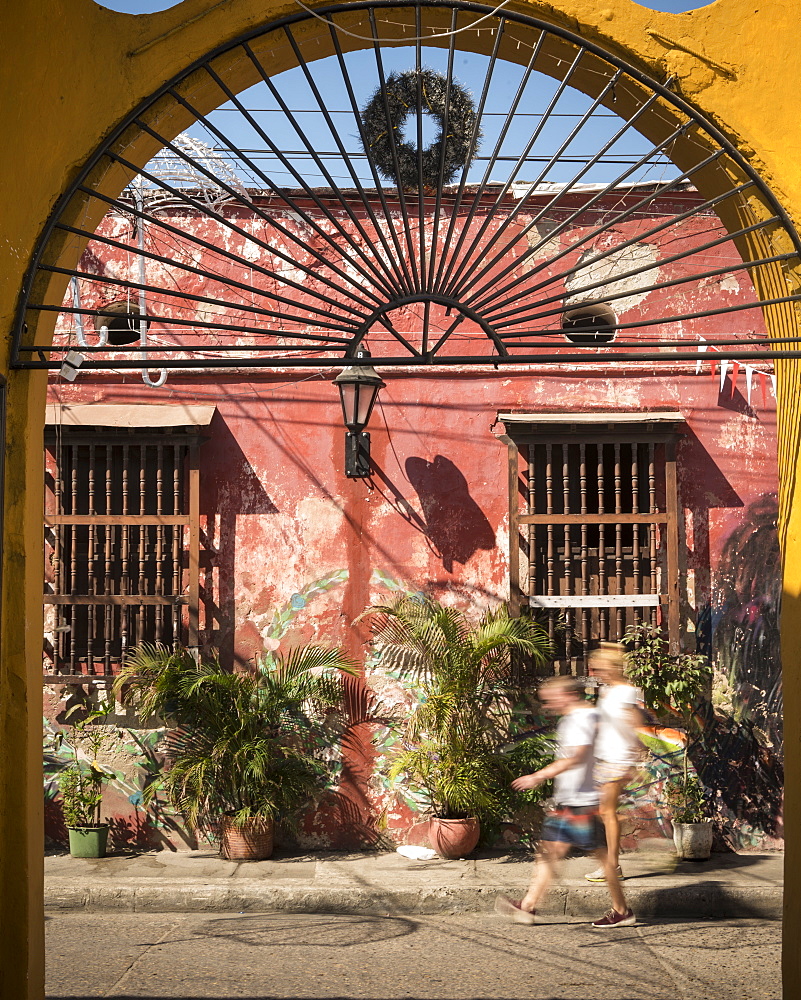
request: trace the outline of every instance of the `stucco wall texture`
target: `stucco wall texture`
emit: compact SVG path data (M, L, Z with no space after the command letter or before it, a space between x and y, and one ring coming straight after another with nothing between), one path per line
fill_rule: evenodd
M476 371L454 367L445 380L439 373L382 371L386 381L371 421L373 475L366 481L344 477L344 429L333 373L172 373L162 389L147 389L136 375L82 375L73 385L57 379L51 385L49 401L66 406L89 403L185 405L212 404L217 408L200 451L202 533L200 637L203 645L217 649L224 663L247 669L265 650L307 640L343 643L360 662L370 658L363 629L353 621L368 605L386 600L393 588L422 593L478 611L509 598L509 508L506 446L499 414L680 413L685 418L678 451L683 646L712 654L734 712L752 719L779 754L781 694L777 625L779 579L775 405L771 362L720 372L711 350L703 365L615 363L610 344L607 364L559 369L535 365ZM684 262L660 267L659 258L708 242L722 231L716 217L708 212L660 235L662 240L635 242L605 263L605 274L577 272L548 294L561 294L568 305L582 300L581 283L610 278L591 298L608 297L622 323L750 300L747 273L738 271L686 286L629 295L616 273L653 263L653 283L681 275ZM384 815L390 834L402 839L416 819L413 808L398 804L374 774L370 749L342 780L360 810L356 824L326 803L308 813L300 837L306 846L356 846ZM764 329L757 311L673 324L641 337L643 347L665 336L693 344L716 335L752 336ZM744 816L729 802L724 817L732 847L776 845L778 799ZM699 199L688 189L604 237L624 243ZM93 242L82 257L81 271L135 280L128 253ZM157 285L209 296L211 283L151 261L147 278ZM159 343L175 342L181 332L158 323L159 308L176 311L161 293L148 308L150 358L156 367ZM102 310L115 295L84 282L83 307ZM420 317L412 306L393 320L410 339L419 334ZM395 352L387 334L370 332L367 341L379 366L381 354ZM468 321L457 351L475 350L486 336ZM236 280L242 265L209 258L202 266ZM109 215L99 232L125 238L127 218ZM215 223L197 222L198 235L211 244L223 238ZM749 776L732 773L720 779L749 796ZM179 302L185 316L202 322L208 307ZM172 259L198 251L170 236ZM250 232L262 223L238 208L238 225ZM276 266L254 243L249 258L255 265ZM717 247L703 266L725 267L726 259ZM546 337L544 352L567 344L562 334ZM156 229L145 237L152 251L165 252ZM215 310L216 320L235 324L237 310ZM567 245L580 241L583 232L576 227L562 235ZM114 821L135 828L136 809ZM67 324L56 331L56 342L74 335ZM504 221L499 211L485 238ZM50 708L53 719L64 706L56 700ZM289 621L275 625L282 610Z
M0 188L11 193L2 212L0 311L5 346L9 344L18 292L38 235L58 197L104 135L164 81L212 48L290 9L289 4L242 0L221 4L207 0L187 0L162 13L139 17L112 13L89 0L61 0L47 5L7 4L2 9L3 33L10 41L0 65L0 89L12 97L0 106L4 134L13 153L0 163ZM5 916L0 933L4 996L42 998L44 991L40 739L41 563L26 556L41 549L42 435L46 383L40 373L9 372L7 350L1 371L8 376L2 623L3 649L0 694L0 816L3 849L0 876ZM801 125L787 81L796 77L801 59L794 6L781 0L720 0L681 16L658 13L627 0L566 0L558 5L520 0L516 8L579 32L660 78L673 73L682 95L722 128L774 192L797 226L801 220L801 165L795 154ZM799 462L799 383L797 362L789 360L779 366L778 428L783 589L782 632L786 710L791 719L801 710L801 559L799 553L801 506L795 497ZM801 916L798 855L801 844L801 727L788 727L786 800L787 846L783 971L786 996L796 995L801 975L801 951L796 946ZM772 330L797 332L797 318L790 308Z

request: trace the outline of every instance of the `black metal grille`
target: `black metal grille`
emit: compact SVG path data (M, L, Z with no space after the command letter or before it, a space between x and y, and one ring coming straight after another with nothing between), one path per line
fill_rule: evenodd
M366 343L379 363L391 365L593 361L605 359L695 360L700 336L730 358L764 358L793 348L797 338L768 342L761 311L792 304L783 272L798 263L799 240L777 202L729 143L669 89L580 38L541 21L467 2L403 3L349 3L267 24L228 48L208 55L146 102L97 152L51 218L25 286L14 351L14 366L59 368L66 348L80 346L87 369L327 366ZM441 74L447 91L458 83L472 88L476 110L476 157L449 185L442 155L438 183L427 188L421 155L416 183L403 186L383 178L365 131L361 110L392 71L428 69ZM613 342L564 338L564 310L587 300L611 307ZM139 343L99 345L95 335L110 304L138 317ZM740 284L738 298L709 297L707 286L726 277ZM426 145L423 103L411 115L409 140ZM144 139L162 154L143 168L130 149ZM169 131L170 106L195 122L181 138ZM737 327L724 337L712 321L723 312L736 317ZM660 245L658 260L640 260L634 250L648 242ZM626 303L652 294L654 307L632 313ZM45 357L54 321L56 351ZM212 90L218 110L204 114Z

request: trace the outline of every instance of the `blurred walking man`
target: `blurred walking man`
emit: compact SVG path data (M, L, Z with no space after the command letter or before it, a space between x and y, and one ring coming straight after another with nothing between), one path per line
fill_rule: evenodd
M554 865L573 847L586 851L595 851L601 863L613 907L601 918L593 922L592 926L601 929L633 925L637 921L625 900L616 871L606 848L604 830L599 815L599 793L593 777L595 739L598 726L598 712L583 700L580 686L574 678L561 676L548 679L539 687L539 697L545 712L561 717L557 727L557 749L555 761L535 773L517 778L511 785L517 791L536 788L547 780L554 779L553 807L546 817L542 830L532 882L525 896L518 902L500 896L496 901L496 911L518 923L532 924L536 922L536 911L555 877Z

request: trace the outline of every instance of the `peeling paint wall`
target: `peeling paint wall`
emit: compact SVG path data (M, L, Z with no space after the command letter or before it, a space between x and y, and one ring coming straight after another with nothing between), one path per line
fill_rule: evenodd
M218 408L201 449L201 510L204 539L200 625L202 642L219 650L224 663L246 667L265 651L311 639L343 643L355 656L365 659L364 628L351 624L366 606L401 588L477 610L509 597L507 459L498 412L680 411L687 421L678 456L680 501L683 509L682 570L687 580L682 622L685 646L710 652L733 719L755 725L769 754L780 755L780 690L777 621L780 570L776 541L775 399L767 365L751 371L714 365L714 356L700 367L676 364L670 372L647 363L616 365L602 348L603 367L579 366L557 372L548 365L438 373L416 370L389 373L371 421L373 478L349 481L344 475L344 427L332 376L256 371L210 375L172 374L163 389L147 390L136 376L82 375L78 383L51 385L52 403L212 403ZM299 837L306 846L347 846L377 838L383 829L403 837L415 822L415 804L397 802L373 767L376 750L365 742L362 754L344 759L339 790L306 816ZM583 287L603 280L592 298L609 296L621 321L708 309L747 296L745 271L708 281L701 298L681 287L627 296L626 269L653 266L654 281L676 273L657 263L669 251L658 242L635 242L597 267L578 268L563 292L566 305L584 300ZM762 330L757 311L673 323L666 335L690 340ZM776 835L779 806L773 801L745 817L730 809L731 841L755 846ZM695 216L671 236L670 253L709 241L721 231L716 217ZM81 263L89 271L126 276L125 253L95 246ZM653 215L600 237L599 246L621 243L660 218L658 202ZM204 219L197 234L209 241L239 239ZM371 676L395 701L408 702L408 694L378 672ZM395 325L411 335L420 329L412 309ZM208 321L208 305L187 305L187 317ZM239 224L255 232L262 223L237 209ZM202 286L175 272L182 290L202 292ZM380 334L370 334L369 345L378 358L384 346ZM694 266L723 267L718 247L714 262L695 259ZM463 339L476 340L484 335L466 322ZM113 232L127 222L111 215L103 225ZM155 345L163 332L154 318L148 335ZM679 196L684 207L698 196L688 190ZM148 278L162 284L168 276L160 270ZM203 267L202 250L186 247ZM250 243L254 264L263 251Z

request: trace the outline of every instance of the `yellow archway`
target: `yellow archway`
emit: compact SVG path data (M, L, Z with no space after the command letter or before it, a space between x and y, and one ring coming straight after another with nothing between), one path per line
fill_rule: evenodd
M58 198L101 141L149 95L201 57L254 28L297 11L295 3L251 0L189 0L161 14L134 17L111 13L89 0L61 0L41 10L22 4L2 14L8 44L0 75L4 96L6 154L0 173L6 195L2 216L0 315L5 333L0 373L7 376L6 461L0 690L0 879L5 925L0 929L4 996L43 996L41 757L40 741L41 565L35 554L41 549L41 439L46 381L44 373L9 370L10 336L20 289L37 240ZM793 42L794 14L782 0L766 0L757 12L742 0L721 0L692 14L660 15L626 0L610 0L599 10L595 0L560 0L559 8L533 0L518 0L507 7L577 33L657 79L673 76L677 92L723 132L762 178L797 226L801 221L801 171L792 154L800 128L784 87L799 59ZM783 625L785 699L790 715L801 703L798 648L801 637L801 549L798 536L801 502L794 497L799 443L796 409L801 404L795 360L778 364L781 504L785 594ZM801 753L787 732L787 879L785 935L793 942L801 923L793 863L801 845ZM175 134L188 124L171 98L154 108L165 134ZM796 332L798 323L791 307L772 308L767 318L774 336ZM156 149L134 129L127 147L128 160L143 164ZM785 983L798 982L801 963L796 947L785 948ZM237 90L251 82L245 66L225 66L227 81ZM203 110L220 100L199 82L192 98ZM115 194L129 178L110 172L102 181ZM280 45L275 47L276 70L282 69ZM756 203L750 207L758 218L764 209ZM772 288L772 296L797 290Z

